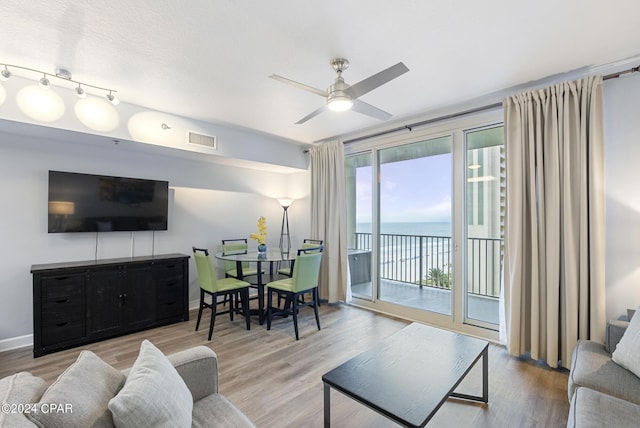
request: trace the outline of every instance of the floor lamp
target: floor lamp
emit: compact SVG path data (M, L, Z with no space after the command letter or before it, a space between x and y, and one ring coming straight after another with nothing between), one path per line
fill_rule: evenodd
M295 200L288 198L279 198L278 201L284 210L283 213L279 249L284 253L289 253L291 246L289 229L288 216L288 209Z

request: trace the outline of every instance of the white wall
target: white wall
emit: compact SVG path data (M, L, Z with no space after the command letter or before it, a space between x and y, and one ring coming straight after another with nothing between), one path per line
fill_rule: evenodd
M614 319L625 313L627 308L637 308L640 304L640 123L640 111L637 104L640 99L640 72L625 77L604 81L604 110L606 173L606 300L607 319Z
M68 143L37 137L4 133L0 123L0 240L0 349L32 343L32 284L30 269L32 264L93 259L96 252L96 233L64 234L47 234L47 219L48 170L58 170L168 180L170 187L169 220L168 231L155 232L155 254L172 253L190 254L192 244L218 250L222 238L248 237L255 230L258 217L264 215L267 219L268 232L267 245L278 246L282 211L275 197L289 195L298 198L289 211L292 243L308 236L309 224L308 171L289 174L267 172L169 156L132 151L121 145ZM99 234L97 238L97 258L149 255L154 250L152 232L115 232ZM190 300L198 300L198 287L195 266L190 262Z

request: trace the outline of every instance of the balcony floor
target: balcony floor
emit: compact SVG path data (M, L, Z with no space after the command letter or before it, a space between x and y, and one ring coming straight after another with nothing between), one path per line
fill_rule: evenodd
M398 281L382 280L381 285L381 300L400 305L416 308L447 315L451 315L451 291L426 286L420 287L413 284ZM499 323L499 299L483 296L469 295L468 302L468 318L474 319L495 324ZM352 284L351 289L353 295L371 296L371 282L356 284Z

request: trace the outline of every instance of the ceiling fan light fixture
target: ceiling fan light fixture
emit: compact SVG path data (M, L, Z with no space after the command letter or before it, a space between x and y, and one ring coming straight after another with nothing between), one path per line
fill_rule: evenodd
M336 96L328 99L328 106L329 110L337 112L341 112L349 110L353 106L353 102L350 97L346 96Z
M349 61L343 58L334 58L329 63L337 74L335 81L324 91L275 74L268 77L297 87L325 98L326 104L315 110L295 123L297 125L301 124L327 110L340 112L352 109L357 112L381 120L388 120L392 115L359 99L362 96L409 71L407 67L401 62L396 64L368 77L353 85L346 84L341 74L349 67Z

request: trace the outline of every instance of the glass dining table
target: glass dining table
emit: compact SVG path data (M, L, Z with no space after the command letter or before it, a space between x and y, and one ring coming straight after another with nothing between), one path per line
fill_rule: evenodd
M297 252L284 252L278 249L271 249L261 253L249 250L225 251L216 253L215 258L226 261L236 261L237 274L239 278L256 286L258 291L258 308L250 312L253 314L257 314L259 318L259 322L262 326L265 317L264 290L265 285L272 281L288 277L277 273L277 267L273 266L278 262L289 262L295 259ZM247 262L250 263L256 263L256 269L259 274L243 276L242 271L242 265ZM263 269L263 263L269 263L268 271Z

